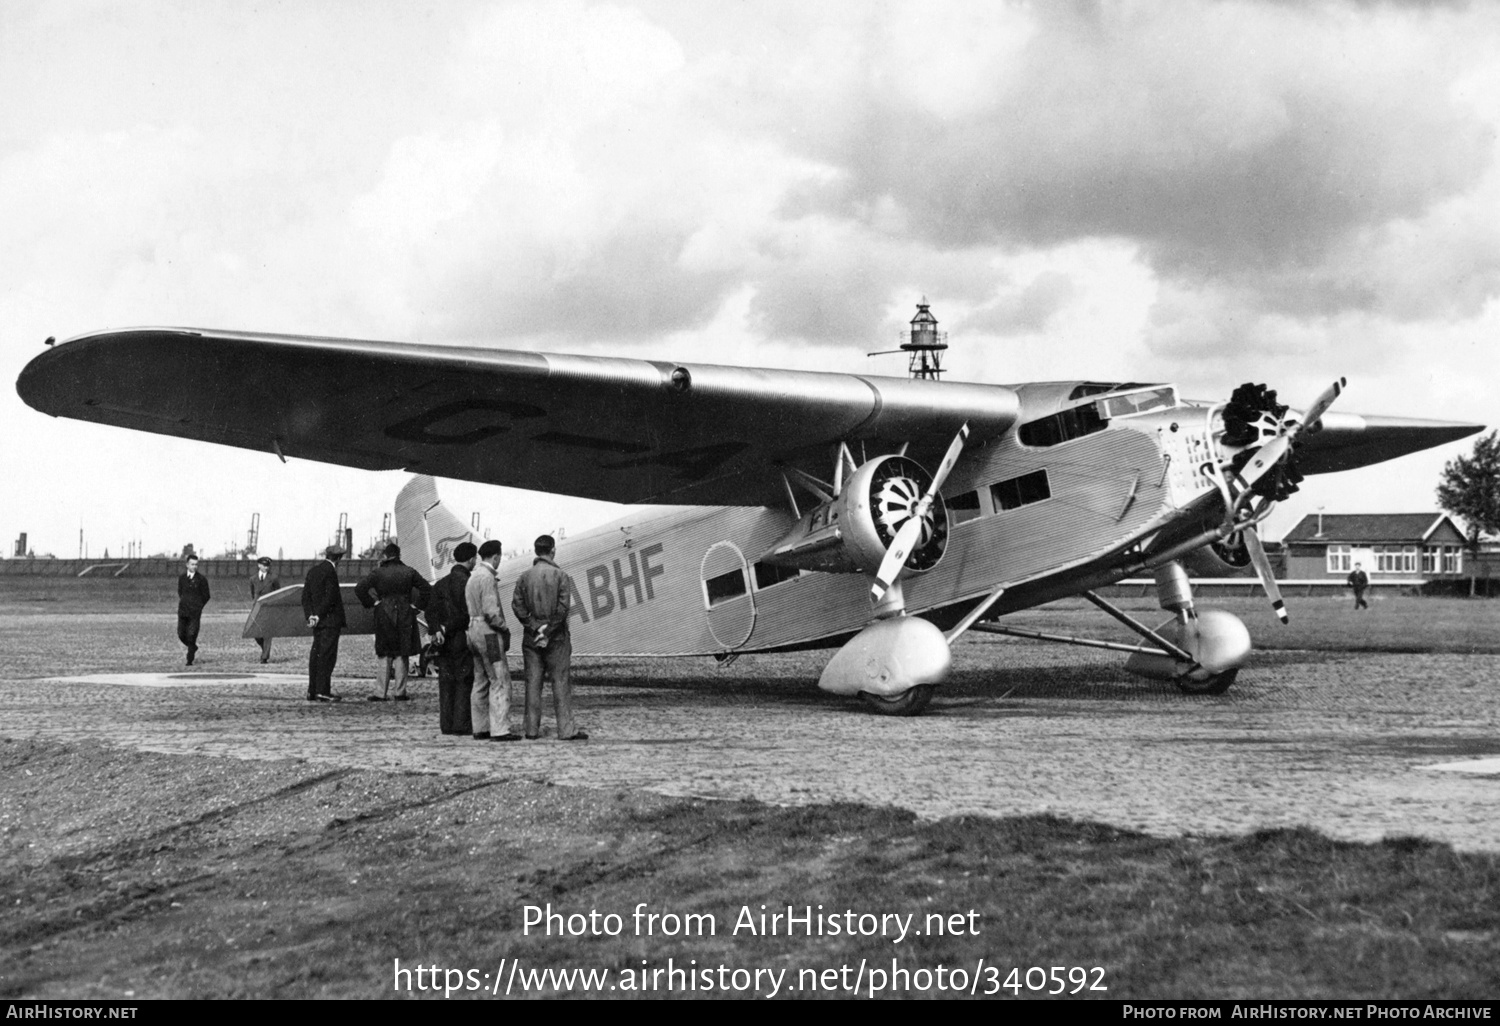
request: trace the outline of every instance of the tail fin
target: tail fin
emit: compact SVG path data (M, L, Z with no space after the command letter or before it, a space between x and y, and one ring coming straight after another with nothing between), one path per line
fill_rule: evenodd
M477 545L482 541L457 517L440 503L432 476L420 475L412 478L401 490L395 500L395 517L397 533L407 563L425 575L429 581L436 581L453 563L453 548L466 540Z

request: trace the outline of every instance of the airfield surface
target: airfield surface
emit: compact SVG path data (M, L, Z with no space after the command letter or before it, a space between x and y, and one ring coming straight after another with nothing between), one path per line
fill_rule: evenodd
M86 738L114 748L259 761L289 759L342 768L482 777L795 805L847 801L907 808L922 817L1050 813L1159 835L1243 833L1266 827L1310 826L1336 839L1362 841L1410 834L1449 843L1461 851L1500 851L1500 654L1260 651L1224 697L1183 697L1170 685L1131 678L1113 653L973 635L956 646L954 673L924 717L884 718L815 689L821 653L748 656L722 669L708 660L577 660L576 702L589 742L564 746L548 735L542 741L497 745L439 735L435 680L417 681L410 703L369 703L370 676L337 678L333 687L351 700L329 706L305 701L305 643L282 642L268 668L255 663L251 643L234 640L243 613L205 617L202 664L186 671L166 641L147 654L72 660L71 672L39 673L45 653L28 652L25 677L0 675L0 736L74 743ZM104 637L163 631L160 615L118 613L73 619L69 629ZM338 670L345 675L372 667L368 638L345 638Z

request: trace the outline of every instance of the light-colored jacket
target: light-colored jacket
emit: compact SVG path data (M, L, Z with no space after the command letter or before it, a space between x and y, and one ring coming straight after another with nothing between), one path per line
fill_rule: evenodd
M487 562L479 562L472 572L465 588L465 597L470 617L468 634L480 637L487 634L509 634L500 602L500 596L496 571Z

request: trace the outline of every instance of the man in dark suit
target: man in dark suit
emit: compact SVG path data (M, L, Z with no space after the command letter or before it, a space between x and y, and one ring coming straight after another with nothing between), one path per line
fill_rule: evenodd
M466 587L477 560L477 548L472 542L461 542L453 550L454 564L449 574L434 585L432 599L428 607L428 624L439 652L440 731L444 734L467 735L473 730L470 703L474 677L474 668L466 637L470 618L465 596Z
M263 595L281 589L281 581L271 573L271 558L262 555L257 561L257 574L251 577L249 587L252 604ZM260 663L264 664L269 662L273 638L255 638L261 649Z
M197 640L200 630L201 615L204 607L210 600L210 589L205 576L198 572L198 557L190 552L185 561L185 573L179 576L178 583L179 606L178 611L178 638L187 648L186 665L193 666L197 648Z
M1355 610L1370 608L1363 595L1369 586L1369 578L1362 568L1362 564L1355 564L1354 570L1347 577L1346 584L1353 589L1355 601Z
M331 693L331 678L337 661L340 633L346 622L336 563L346 554L339 545L329 545L325 551L325 559L315 564L306 575L302 596L302 602L308 625L314 632L309 658L309 701L341 701L342 697Z

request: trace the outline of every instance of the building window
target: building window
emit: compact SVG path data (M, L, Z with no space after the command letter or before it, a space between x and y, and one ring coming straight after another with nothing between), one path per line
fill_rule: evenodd
M1403 546L1395 545L1374 546L1376 564L1374 569L1378 573L1416 573L1418 562L1418 547L1414 545Z
M1327 549L1327 572L1333 574L1350 572L1352 568L1351 557L1351 548L1347 545L1329 545Z
M1436 546L1424 546L1422 552L1422 574L1434 574L1439 572L1441 547Z
M991 486L992 498L997 510L1010 510L1051 498L1050 486L1046 470L1039 470L1022 476L997 483Z
M1444 546L1443 551L1443 572L1450 574L1459 574L1463 572L1462 553L1462 548L1458 546Z

